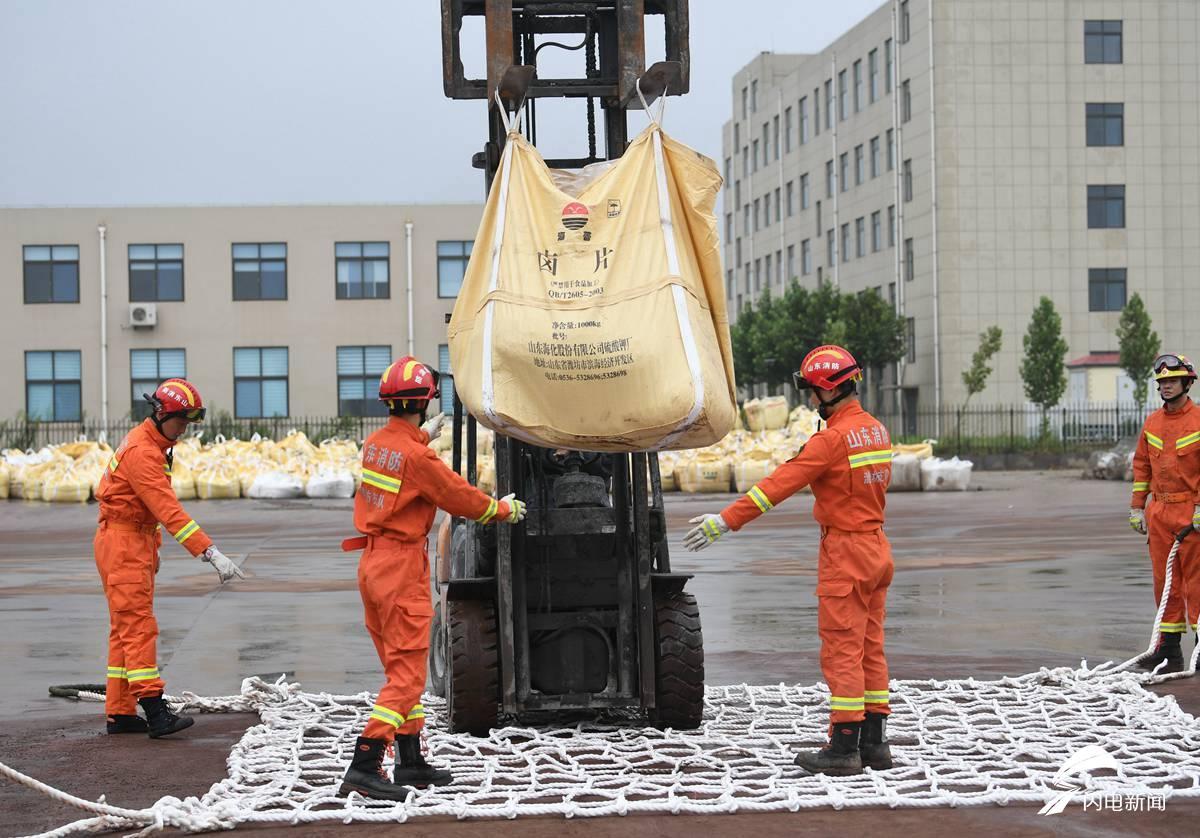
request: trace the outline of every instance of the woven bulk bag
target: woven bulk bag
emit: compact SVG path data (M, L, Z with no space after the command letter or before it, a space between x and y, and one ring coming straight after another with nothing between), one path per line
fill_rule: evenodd
M553 172L520 133L511 127L447 333L457 388L470 412L488 428L545 447L614 452L695 448L717 442L733 425L735 417L734 376L713 206L722 181L713 162L665 136L656 120L632 142L620 159L578 172Z
M703 453L696 457L680 470L680 490L690 493L726 493L731 490L732 470L730 458Z
M748 492L753 486L766 477L774 470L773 454L772 450L764 448L753 448L741 454L734 467L734 481L736 490L741 493Z

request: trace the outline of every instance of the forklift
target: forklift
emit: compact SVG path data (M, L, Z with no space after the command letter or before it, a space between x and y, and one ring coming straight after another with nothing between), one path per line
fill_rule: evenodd
M559 719L603 713L638 717L665 728L694 729L701 724L704 707L703 638L696 599L684 589L690 575L671 572L658 458L655 452L611 454L547 449L495 434L496 496L513 492L527 503L527 517L521 526L486 527L464 519L452 519L449 542L439 550L429 667L432 690L447 699L448 729L483 736L509 718ZM548 96L587 99L587 157L547 160L550 167L573 169L622 156L628 144L627 111L662 95L687 93L689 83L688 0L441 0L444 93L452 99L482 99L488 103L488 142L472 159L490 190L507 134L496 101L523 114L526 137L536 144L537 101ZM478 426L454 392L452 467L477 483ZM482 15L486 32L487 79L466 79L460 53L464 18ZM583 51L583 74L573 78L539 78L537 52L548 47ZM665 60L645 69L645 16L664 16ZM597 102L603 123L604 156L597 155ZM571 38L570 45L546 38Z

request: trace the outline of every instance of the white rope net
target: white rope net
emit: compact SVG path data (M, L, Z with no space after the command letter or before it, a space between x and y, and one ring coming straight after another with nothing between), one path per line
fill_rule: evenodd
M30 779L0 762L0 773L91 812L93 816L44 834L50 836L140 828L145 835L171 826L187 831L230 829L242 824L303 824L321 821L400 822L427 816L511 818L533 815L585 817L639 813L701 814L797 810L822 807L941 807L1046 803L1062 792L1055 775L1070 755L1087 745L1099 745L1115 758L1122 774L1081 778L1078 785L1084 794L1107 792L1200 799L1200 727L1173 700L1144 690L1143 682L1164 680L1101 668L1090 670L1062 668L998 680L892 681L894 717L889 725L895 768L842 779L809 775L793 764L794 750L819 747L826 737L828 692L825 685L732 686L707 689L704 726L695 731L663 731L627 722L582 722L569 727L505 727L484 738L446 733L443 700L425 698L430 761L453 772L453 785L418 791L402 804L337 794L374 696L301 692L300 684L246 679L240 695L208 698L188 694L172 702L191 712L257 712L262 722L248 729L228 758L229 776L198 798L163 798L147 810L129 810L77 799Z

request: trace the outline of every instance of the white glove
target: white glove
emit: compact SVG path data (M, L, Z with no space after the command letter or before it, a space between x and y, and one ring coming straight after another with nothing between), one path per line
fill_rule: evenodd
M524 520L526 516L526 504L516 498L514 492L502 497L501 501L508 504L510 511L510 516L506 519L508 523L515 524Z
M430 419L421 427L428 435L431 443L439 437L444 425L446 418L444 412L439 414Z
M691 519L689 523L698 524L699 525L688 531L684 538L685 547L690 551L700 551L721 538L721 537L731 529L720 514L708 513Z
M1145 536L1147 532L1146 526L1144 509L1131 508L1129 512L1129 524L1133 530ZM1193 525L1196 525L1194 520Z
M200 557L203 561L211 563L217 572L222 583L236 577L244 579L245 575L234 562L220 552L215 546L209 546Z

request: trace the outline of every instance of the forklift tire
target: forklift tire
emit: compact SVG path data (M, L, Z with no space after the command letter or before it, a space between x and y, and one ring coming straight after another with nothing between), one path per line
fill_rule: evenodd
M449 732L487 736L497 723L500 698L500 671L498 630L494 603L484 600L449 600L446 618L449 623L449 653L447 675L447 712Z
M698 728L702 724L704 709L704 665L703 640L698 607L694 595L684 592L676 592L655 597L657 650L656 671L656 709L653 717L658 726L687 730Z
M428 671L430 690L434 695L445 698L447 683L448 641L443 614L443 603L439 600L435 605L431 628L430 646L428 662Z

